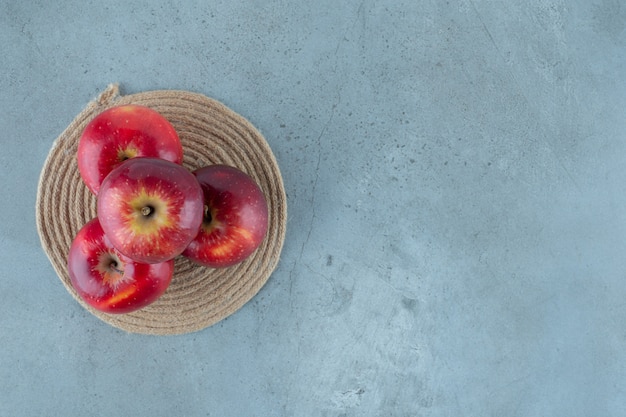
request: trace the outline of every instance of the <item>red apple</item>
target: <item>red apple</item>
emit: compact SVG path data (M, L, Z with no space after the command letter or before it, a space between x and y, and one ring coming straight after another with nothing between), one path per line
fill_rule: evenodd
M179 164L183 161L183 150L176 131L169 121L156 111L147 107L136 105L121 105L104 111L91 120L82 133L79 142L77 155L79 172L86 185L96 196L99 192L100 185L109 172L126 159L142 156L161 158Z
M204 194L205 213L203 223L199 233L182 254L200 265L216 268L231 266L242 261L251 255L257 248L265 237L268 226L268 209L266 200L262 191L253 179L239 169L224 165L211 165L199 169L193 172L201 186Z
M97 214L103 229L116 249L133 260L146 263L156 263L171 259L180 254L197 234L203 219L204 204L202 190L194 175L183 166L157 158L139 157L124 161L106 177L101 186L97 202Z
M99 221L96 217L82 227L74 239L69 252L68 261L68 267L71 283L78 294L87 304L100 311L108 313L127 313L142 308L158 299L166 290L170 284L174 268L174 260L153 264L144 264L135 262L118 252L104 233Z

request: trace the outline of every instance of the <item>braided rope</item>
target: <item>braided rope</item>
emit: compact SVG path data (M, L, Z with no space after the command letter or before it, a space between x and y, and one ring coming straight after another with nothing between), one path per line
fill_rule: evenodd
M36 208L37 227L44 250L65 287L80 304L102 321L128 332L159 335L180 334L197 331L214 324L238 310L259 291L277 266L285 237L287 208L286 197L279 168L271 149L261 134L245 119L217 101L196 93L173 90L161 90L121 96L117 85L111 85L84 109L55 141L43 166L38 185ZM76 155L80 135L90 120L105 109L122 104L138 104L153 108L169 120L178 132L183 148L183 165L191 171L206 165L221 163L237 167L255 179L265 194L268 203L269 225L266 238L255 252L246 260L230 268L214 269L198 266L180 255L175 260L175 273L169 288L159 300L143 309L123 315L108 314L97 311L82 301L71 285L67 268L67 256L74 237L85 223L96 216L96 198L83 183L78 170Z

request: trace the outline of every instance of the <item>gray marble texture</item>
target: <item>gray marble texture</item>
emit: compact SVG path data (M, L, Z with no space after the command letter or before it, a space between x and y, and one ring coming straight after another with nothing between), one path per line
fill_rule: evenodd
M428 0L266 1L0 1L0 172L3 198L0 217L0 416L422 416L427 417L626 416L626 5L619 0L441 1ZM125 94L157 89L184 89L215 97L248 119L264 134L279 161L289 202L288 233L278 268L260 292L234 315L198 333L168 337L141 336L115 329L86 312L65 290L40 246L35 224L35 200L39 171L54 140L81 109L111 82L119 82Z

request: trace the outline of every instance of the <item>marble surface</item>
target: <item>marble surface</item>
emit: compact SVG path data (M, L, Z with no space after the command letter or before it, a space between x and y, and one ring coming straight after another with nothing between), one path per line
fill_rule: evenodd
M626 409L626 121L626 7L619 0L443 1L187 1L0 1L0 36L4 58L0 62L0 171L3 186L0 213L0 416L9 416L473 416L623 416ZM119 82L125 94L157 89L185 89L213 97L247 118L265 135L281 166L289 203L288 234L278 268L258 295L232 316L198 333L168 337L141 336L112 328L85 311L65 290L42 250L35 225L35 196L40 170L54 140L81 109L111 82Z

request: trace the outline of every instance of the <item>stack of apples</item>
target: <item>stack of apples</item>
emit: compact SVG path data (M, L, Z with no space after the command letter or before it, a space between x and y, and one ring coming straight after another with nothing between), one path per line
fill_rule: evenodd
M183 150L177 131L167 119L153 108L137 105L120 105L101 112L87 125L80 138L77 155L80 177L96 197L97 216L84 225L74 238L68 256L68 270L72 286L87 304L102 312L119 314L132 312L153 303L167 290L174 273L174 259L180 255L204 267L223 268L242 262L256 250L265 237L268 226L268 206L262 190L252 178L237 168L225 165L207 165L192 172L183 166Z

